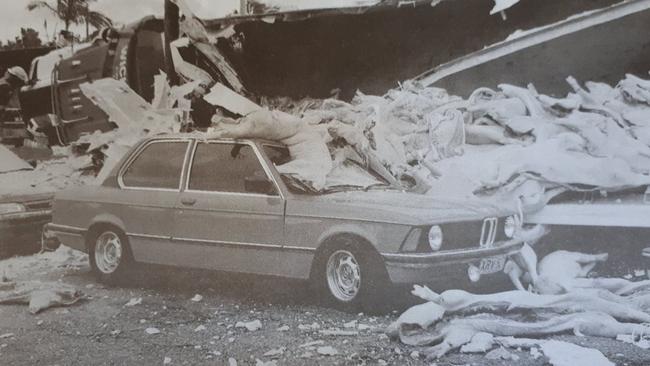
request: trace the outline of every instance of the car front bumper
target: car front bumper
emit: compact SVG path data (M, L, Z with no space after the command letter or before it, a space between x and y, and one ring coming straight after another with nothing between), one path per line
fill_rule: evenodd
M514 239L508 241L498 242L489 247L458 250L453 250L430 253L419 253L411 254L401 253L393 254L383 253L382 256L385 262L388 274L391 281L396 284L405 284L437 282L444 278L455 277L464 272L467 278L467 271L470 265L478 265L484 259L495 257L506 257L518 253L525 243L520 240Z
M0 255L8 255L15 252L18 253L32 252L40 249L42 236L45 225L51 221L51 210L40 210L36 211L30 211L10 214L0 215Z

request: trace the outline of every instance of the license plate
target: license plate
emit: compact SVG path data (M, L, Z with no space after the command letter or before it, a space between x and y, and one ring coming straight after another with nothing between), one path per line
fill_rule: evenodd
M500 271L504 269L506 257L504 256L499 256L497 257L493 257L482 259L478 267L481 274L488 274L495 273Z

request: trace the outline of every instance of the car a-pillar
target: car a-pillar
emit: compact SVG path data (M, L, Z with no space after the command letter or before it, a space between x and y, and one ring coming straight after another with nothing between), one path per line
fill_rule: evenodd
M128 268L133 264L133 257L128 239L124 231L115 225L106 223L96 223L91 226L88 231L86 237L86 243L91 269L99 281L108 284L115 284L126 277Z
M319 301L344 311L381 311L379 305L382 293L390 287L390 283L385 264L380 255L372 244L364 238L353 234L338 234L325 240L318 248L311 268L310 279L312 287L319 297Z

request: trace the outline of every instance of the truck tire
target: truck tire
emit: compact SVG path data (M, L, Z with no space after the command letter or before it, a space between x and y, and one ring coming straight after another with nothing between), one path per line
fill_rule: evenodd
M108 226L96 231L89 241L89 259L92 270L99 281L108 284L115 284L125 277L126 272L128 268L132 263L132 257L129 244L125 234L121 230Z

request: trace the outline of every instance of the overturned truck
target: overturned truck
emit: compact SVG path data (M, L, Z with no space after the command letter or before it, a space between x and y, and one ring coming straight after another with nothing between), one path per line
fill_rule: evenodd
M338 3L336 8L311 7L279 9L260 1L246 2L240 13L215 19L212 11L191 5L195 2L165 0L165 20L148 17L121 30L107 30L91 44L57 63L52 72L51 82L24 88L20 102L25 105L24 118L31 131L48 134L50 143L66 145L85 133L114 129L105 114L83 95L78 87L83 82L108 77L123 80L147 101L153 100L154 76L163 69L174 84L180 82L173 59L184 61L201 69L189 72L207 82L220 82L236 92L257 100L268 97L319 98L334 96L344 100L350 100L357 90L372 94L381 94L404 80L419 77L450 89L452 93L462 93L485 78L489 81L510 76L507 82L524 83L537 80L555 80L544 84L550 93L563 91L557 76L549 78L548 62L564 57L562 73L579 75L581 80L616 82L626 73L643 73L649 54L647 47L640 47L636 37L620 37L620 29L637 28L650 16L637 8L645 1L636 1L634 14L615 24L596 19L590 27L591 14L580 15L586 24L583 28L594 28L586 43L582 32L577 39L569 33L538 38L532 43L502 42L510 37L556 23L575 15L600 9L608 14L617 12L608 8L617 0L544 1L523 0L512 7L491 15L492 3L481 0L444 1L375 1ZM460 62L475 52L484 53L488 45L499 45L498 57L472 57L473 69L449 76L449 63ZM613 42L621 52L599 54L597 58L587 56ZM556 45L574 44L571 50L553 51ZM171 46L177 38L188 38L192 41ZM443 80L431 79L440 71L446 72ZM612 36L606 25L619 30ZM555 29L551 28L541 33L552 34Z

